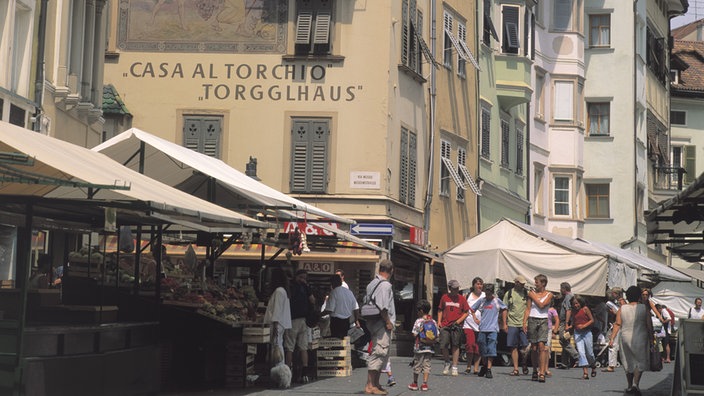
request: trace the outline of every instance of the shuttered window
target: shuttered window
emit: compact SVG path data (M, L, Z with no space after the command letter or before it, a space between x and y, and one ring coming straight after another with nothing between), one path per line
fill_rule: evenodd
M524 134L522 126L516 125L516 164L515 173L518 175L523 175L524 165L523 157L524 155Z
M519 35L519 7L509 6L503 6L502 11L503 15L502 30L502 50L504 53L517 54L520 48Z
M400 179L399 198L401 202L411 206L415 205L417 166L417 135L405 128L401 128Z
M297 0L297 8L295 34L294 42L296 55L327 55L331 53L331 39L333 20L332 5L333 1L321 0Z
M440 165L440 189L439 193L443 196L449 196L450 186L450 171L446 165ZM443 158L446 159L450 159L451 151L451 146L449 142L442 140L441 143L441 163Z
M509 168L510 164L509 160L510 128L509 122L506 120L501 120L501 166L505 168Z
M458 164L458 173L465 184L469 182L464 175L463 170L466 169L466 163L467 155L466 150L462 148L458 148L457 162ZM459 188L457 190L457 200L463 202L465 201L465 189Z
M489 109L485 107L482 107L481 114L481 156L485 158L490 159L490 154L491 152L490 147L491 141L490 137L491 131L491 113Z
M194 115L184 117L184 124L183 133L184 131L183 143L185 147L200 153L216 158L220 158L221 152L222 117L216 116L200 116Z
M303 193L325 193L327 189L328 169L328 149L330 133L330 120L325 118L313 118L309 119L295 118L292 122L292 145L290 187L292 192Z
M418 74L422 74L422 67L423 47L422 40L423 18L422 12L417 9L417 4L416 0L402 0L402 7L401 57L401 64L402 64ZM424 56L429 56L429 53Z

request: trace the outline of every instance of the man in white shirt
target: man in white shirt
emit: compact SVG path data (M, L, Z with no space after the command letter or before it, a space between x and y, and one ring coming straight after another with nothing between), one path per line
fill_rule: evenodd
M367 296L378 308L379 314L365 317L372 340L372 350L367 363L368 373L366 386L364 390L365 394L385 395L389 393L383 389L379 383L381 371L387 364L392 332L396 318L393 288L389 281L393 272L393 263L386 258L379 263L377 276L367 286Z
M695 306L690 308L688 314L688 318L691 319L704 319L704 309L702 309L702 299L697 297L694 301Z
M342 338L347 336L350 326L351 319L353 319L356 327L360 327L359 318L359 306L353 293L342 285L342 281L341 277L337 275L332 275L331 280L332 290L328 297L323 315L330 315L330 331L332 336Z

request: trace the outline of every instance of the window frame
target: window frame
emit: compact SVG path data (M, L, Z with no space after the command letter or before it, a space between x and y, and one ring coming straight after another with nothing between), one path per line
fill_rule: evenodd
M606 101L587 101L587 132L588 136L611 136L610 131L610 102ZM606 118L606 131L600 131L601 122L595 122L598 128L598 132L594 132L592 125L593 124L592 119L593 116L596 116L600 121L604 118ZM605 113L596 110L601 110L605 107L606 111Z
M330 169L330 151L333 121L331 117L313 117L296 116L290 118L291 126L291 148L289 189L292 193L311 194L324 194L328 192ZM300 125L308 123L310 130L295 129Z
M553 76L551 81L552 93L552 105L551 114L553 123L562 126L566 125L583 127L584 123L583 119L584 115L584 79L576 77L561 77ZM566 102L568 96L571 104L570 113L571 111L571 118L558 118L562 116L558 111L558 106ZM571 92L565 99L560 95L561 91L558 89L558 85L565 83L571 84L572 88Z
M586 206L586 211L585 215L587 219L610 219L610 183L602 183L590 182L585 184ZM592 213L592 206L596 205L596 213ZM605 210L601 207L605 205ZM603 190L605 187L606 191Z
M672 110L671 108L670 113L670 124L672 125L683 126L687 126L687 111L683 110ZM673 113L675 113L682 114L683 122L681 123L676 123L672 120L676 118L674 117L673 117Z
M501 24L501 52L504 54L508 54L517 55L521 53L521 49L523 46L521 44L521 7L514 5L502 5L501 8L502 15ZM507 16L507 11L515 12L515 16L514 14Z
M510 139L511 131L510 120L502 116L500 121L501 139L500 162L501 167L508 169L510 169Z
M296 0L295 4L296 10L293 36L294 56L329 56L333 54L333 43L334 39L333 35L335 23L334 1L322 2L318 0Z
M399 200L405 204L414 207L415 203L417 172L417 134L413 131L403 126L401 127L400 162Z
M535 96L536 100L535 113L535 117L543 122L545 119L545 103L546 73L541 71L536 71L536 80L535 87L536 85Z
M446 140L441 140L441 154L440 177L439 196L450 197L450 170L444 165L444 161L442 161L442 157L443 158L451 159L451 143Z
M573 213L572 206L572 199L573 180L571 175L557 174L553 175L552 198L552 202L551 209L552 215L556 217L564 217L571 218ZM560 188L558 191L557 183L558 179L564 179L568 182L567 188ZM557 192L566 192L567 201L558 201ZM567 213L557 213L557 206L558 204L563 206L567 208Z
M462 180L464 177L462 170L462 166L466 167L467 153L466 149L462 148L463 147L458 147L457 152L457 170L458 176L459 174ZM459 202L466 202L466 189L459 188L457 189L456 200ZM469 181L463 180L465 184Z
M555 0L552 2L551 17L551 24L550 29L552 32L575 33L580 33L582 30L582 0ZM559 27L555 24L560 20L556 15L559 5L565 6L564 2L567 2L569 6L570 15L565 27Z
M516 140L515 144L516 150L516 154L515 158L516 160L515 173L519 176L523 176L524 168L524 130L525 126L517 120L515 126L515 130Z
M481 105L481 140L480 144L481 148L480 153L481 158L489 159L490 161L491 157L491 107L483 102Z
M182 139L183 146L199 153L207 155L214 158L222 159L222 143L224 135L224 116L220 115L206 114L191 114L182 115L183 129ZM217 120L218 130L215 139L214 147L211 151L207 148L208 144L213 144L206 142L209 140L207 136L208 130L202 129L206 124ZM197 131L198 135L196 138L188 136L190 128L192 128L195 121L199 124ZM194 148L192 143L193 139L197 139Z
M608 14L589 14L589 44L590 48L610 48L611 44L610 40L611 36L611 14L607 13ZM606 18L606 25L602 24L600 20ZM606 31L607 37L605 41L603 35L605 29ZM595 32L598 39L594 43ZM600 24L595 24L598 20Z

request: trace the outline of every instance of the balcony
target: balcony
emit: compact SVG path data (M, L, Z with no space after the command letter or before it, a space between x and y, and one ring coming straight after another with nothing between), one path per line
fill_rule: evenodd
M518 105L530 102L533 91L531 85L531 76L532 60L528 57L509 54L495 54L496 89L498 98L503 109L508 109Z

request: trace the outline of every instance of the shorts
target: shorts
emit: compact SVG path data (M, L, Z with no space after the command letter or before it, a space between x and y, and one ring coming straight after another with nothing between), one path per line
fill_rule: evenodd
M388 362L391 336L391 331L387 330L385 321L380 318L378 319L367 319L367 327L371 336L371 342L372 348L367 363L367 367L369 371L380 371L385 368Z
M523 327L516 327L508 326L506 345L510 348L522 348L526 347L529 343L526 335L522 328Z
M417 375L423 373L430 373L431 369L431 363L432 353L415 353L413 363L413 373Z
M469 328L464 329L465 337L466 341L465 342L465 350L468 355L472 355L479 354L479 350L477 342L476 343L477 332Z
M287 351L293 351L297 346L300 350L305 351L309 349L308 339L310 330L306 324L306 318L297 318L292 320L292 328L285 331L284 336L284 349Z
M497 357L497 344L498 332L479 332L477 340L479 345L480 352L482 357Z
M459 347L461 343L462 330L459 326L452 326L442 327L440 330L440 347L448 349L452 346L452 348Z
M542 342L544 345L548 337L548 325L547 318L541 318L529 317L527 322L528 332L528 339L531 344L536 344Z

